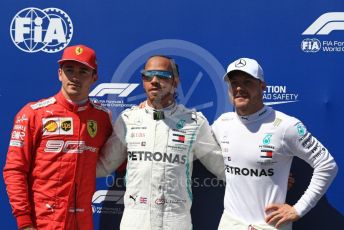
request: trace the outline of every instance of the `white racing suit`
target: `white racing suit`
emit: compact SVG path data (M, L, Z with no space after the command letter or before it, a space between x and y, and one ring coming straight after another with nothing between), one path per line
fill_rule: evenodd
M314 169L312 178L307 189L297 203L293 206L300 217L304 216L318 201L330 185L337 172L337 166L333 158L326 148L311 134L299 120L266 106L257 112L248 116L239 116L236 112L225 113L214 122L213 131L222 148L224 157L226 178L226 188L224 200L224 212L218 230L227 229L235 230L250 229L267 230L276 229L273 225L268 225L265 221L266 216L265 209L268 205L274 203L281 204L285 203L288 177L293 157L298 157L304 160ZM292 229L291 223L281 226L282 230Z
M199 159L207 169L220 178L224 178L224 163L220 148L213 135L207 120L201 113L190 110L181 105L174 105L164 110L164 119L158 120L153 119L153 109L147 106L143 109L133 108L122 112L114 126L115 130L103 148L103 154L98 162L97 171L97 176L105 176L111 173L127 158L126 188L124 200L125 207L120 228L124 230L130 229L134 230L143 229L183 230L192 229L190 210L192 202L191 179L193 164L193 160Z

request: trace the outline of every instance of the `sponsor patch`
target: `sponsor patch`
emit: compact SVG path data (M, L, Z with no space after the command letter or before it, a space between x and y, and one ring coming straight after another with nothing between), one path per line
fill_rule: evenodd
M174 199L165 199L159 198L155 200L155 204L159 205L170 204L179 204L186 203L186 200Z
M26 133L22 131L18 131L14 130L11 135L11 139L14 140L19 140L23 141L26 135Z
M15 123L17 124L21 124L27 121L28 121L28 116L27 118L26 114L24 114L22 115L17 117L16 122Z
M73 135L73 119L70 117L52 117L50 118L44 118L42 119L43 129L43 136L48 135Z
M52 98L47 99L36 103L31 105L30 105L32 109L36 110L36 109L48 106L48 105L53 104L57 101L56 100L53 96Z
M16 147L21 147L19 148L23 147L24 143L23 141L17 140L11 140L9 146Z
M225 165L225 172L230 174L242 176L259 177L270 177L274 175L274 169L272 168L261 169L259 168L244 168L236 167L229 165Z
M173 137L172 141L182 143L186 142L185 141L185 135L182 135L174 133L173 136Z
M88 151L92 152L97 153L99 149L96 147L91 146L87 146L85 143L85 141L74 141L54 140L49 140L46 142L46 146L44 149L45 152L50 153L58 153L62 152L67 153L83 153L84 151Z
M22 125L14 125L13 130L22 131L26 132L24 131L26 131L26 127Z
M55 132L57 130L58 126L59 125L55 122L57 121L51 120L49 120L49 121L45 123L43 128L48 132Z
M266 158L271 159L273 155L273 152L271 151L262 150L261 153L260 159L261 158Z
M133 161L147 161L166 162L176 164L185 164L187 159L186 155L179 154L165 153L158 152L140 151L128 151L128 160Z
M67 132L70 130L71 130L72 126L72 121L70 120L62 120L61 123L61 129Z
M133 196L135 195L129 195L129 199L134 200L132 201L136 202L137 195Z

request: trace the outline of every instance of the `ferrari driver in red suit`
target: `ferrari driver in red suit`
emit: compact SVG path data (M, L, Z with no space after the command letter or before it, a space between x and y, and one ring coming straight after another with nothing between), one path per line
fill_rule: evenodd
M15 117L9 145L5 167L3 172L7 191L14 215L19 229L61 229L71 230L76 229L93 230L93 225L91 203L92 196L95 190L96 164L101 148L112 132L110 113L104 108L91 102L88 98L90 87L98 79L96 57L94 50L83 45L67 47L64 51L62 58L59 62L58 76L62 86L61 91L52 97L25 105Z

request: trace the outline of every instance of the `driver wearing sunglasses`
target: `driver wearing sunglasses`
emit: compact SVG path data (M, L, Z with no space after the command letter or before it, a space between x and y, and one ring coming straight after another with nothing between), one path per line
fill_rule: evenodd
M120 230L149 230L153 229L176 230L188 230L192 228L192 224L190 211L192 202L192 196L191 179L194 160L199 159L208 170L219 177L224 178L224 163L220 148L212 133L208 122L201 112L189 109L176 102L176 90L179 83L178 67L172 59L166 56L156 55L148 59L141 73L143 84L147 97L144 106L126 110L120 114L114 126L115 134L111 136L105 146L97 167L97 176L105 176L112 173L127 158L126 191L124 198L125 207L120 226Z
M158 109L166 108L175 103L176 89L179 83L179 76L178 67L175 62L171 59L165 56L154 56L145 64L145 69L141 71L141 74L143 82L143 86L146 92L147 96L147 104L153 108Z

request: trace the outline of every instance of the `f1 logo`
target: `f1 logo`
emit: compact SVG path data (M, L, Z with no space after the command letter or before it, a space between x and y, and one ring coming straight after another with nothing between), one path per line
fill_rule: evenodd
M307 28L302 34L303 35L327 35L333 31L338 30L344 30L344 12L329 12L322 15Z
M97 86L97 87L91 91L92 92L88 95L91 97L95 97L96 96L100 97L105 95L108 94L118 94L119 97L127 97L139 84L118 83L103 83L98 85Z
M92 198L92 203L95 204L99 204L105 201L114 202L116 202L116 204L124 204L123 198L125 191L107 190L99 190L95 192Z

